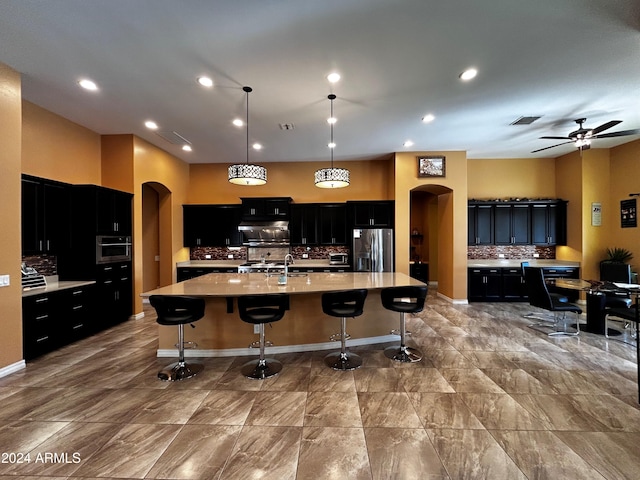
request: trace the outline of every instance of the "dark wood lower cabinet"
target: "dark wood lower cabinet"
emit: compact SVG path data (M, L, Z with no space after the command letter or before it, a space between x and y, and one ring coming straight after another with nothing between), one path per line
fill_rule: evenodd
M498 268L468 268L468 301L473 302L495 302L504 301L509 302L528 301L527 291L521 268L517 267L502 267ZM551 280L559 278L579 278L579 267L543 267L544 277L550 281L548 287L549 291L565 294L573 302L577 300L579 292L557 289Z
M95 285L78 287L23 297L23 352L25 360L29 360L85 337L96 331L95 290Z

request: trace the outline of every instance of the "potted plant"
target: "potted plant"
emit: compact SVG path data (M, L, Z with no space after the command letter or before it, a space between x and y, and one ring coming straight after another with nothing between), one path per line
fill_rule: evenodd
M612 248L607 248L607 258L605 258L604 262L619 263L629 263L633 258L633 253L627 249L616 247Z

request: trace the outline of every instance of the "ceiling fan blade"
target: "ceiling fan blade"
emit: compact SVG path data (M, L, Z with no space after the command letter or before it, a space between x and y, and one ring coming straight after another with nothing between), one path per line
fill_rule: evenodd
M640 129L632 129L634 130L629 130L616 132L606 133L604 134L594 135L590 138L609 138L623 136L632 135L636 135L640 134Z
M571 140L571 137L563 136L565 137L557 136L545 136L541 137L538 138L542 139L548 139L565 140Z
M614 126L619 124L623 122L619 120L613 120L599 126L593 129L592 130L592 135L595 135Z
M535 153L538 152L552 148L562 145L570 143L573 143L573 141L567 141L569 142L565 142L558 144L546 147L532 151L531 153Z

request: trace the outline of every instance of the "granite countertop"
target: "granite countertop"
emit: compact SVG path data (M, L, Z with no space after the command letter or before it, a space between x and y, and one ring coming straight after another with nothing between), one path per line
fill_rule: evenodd
M141 297L147 297L153 295L180 295L206 297L236 297L246 295L260 295L281 293L288 294L303 294L364 288L369 290L380 289L393 286L423 286L424 283L412 278L405 274L394 272L366 273L362 272L356 273L313 273L297 274L287 279L287 285L278 285L279 275L268 276L263 273L223 274L212 273L143 293Z
M520 268L522 262L529 262L529 266L536 267L569 267L571 268L580 267L580 262L569 261L553 259L486 259L482 260L468 260L468 268L509 268L516 267Z
M33 288L22 291L22 297L28 297L45 293L51 293L62 290L75 288L95 284L96 282L92 280L72 281L59 281L57 276L52 277L46 277L47 285L43 288Z

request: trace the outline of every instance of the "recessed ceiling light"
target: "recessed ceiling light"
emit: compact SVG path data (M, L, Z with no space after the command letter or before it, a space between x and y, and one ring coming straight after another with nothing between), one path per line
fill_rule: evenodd
M77 82L83 88L87 90L94 91L98 90L97 84L94 82L88 79L83 79Z
M332 73L327 76L327 80L331 83L335 83L339 81L341 77L339 73L333 72L335 73Z
M192 147L190 145L186 144L182 146L182 150L187 152L191 152L192 151Z
M211 78L204 76L202 76L197 78L197 81L201 86L209 88L213 86L213 81Z
M240 127L244 126L244 121L238 118L237 118L232 121L232 122L236 127Z
M145 122L145 126L150 129L154 130L158 129L158 125L153 121L150 120Z
M335 117L331 117L327 119L327 123L331 124L335 124L337 122L337 118Z
M328 144L328 147L332 149L336 147L336 143L332 142Z
M436 117L432 114L427 114L422 118L422 122L425 123L427 123L432 122L435 118Z
M261 150L263 148L261 144L259 143L254 143L252 146L254 150Z
M404 147L410 147L414 145L414 142L410 140L406 140L403 144Z
M475 78L478 72L475 68L470 68L462 72L459 76L461 80L467 81L472 79Z

